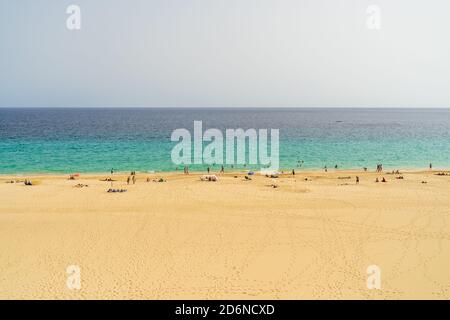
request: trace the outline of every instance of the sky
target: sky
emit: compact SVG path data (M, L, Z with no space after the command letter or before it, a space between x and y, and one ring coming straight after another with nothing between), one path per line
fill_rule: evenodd
M0 107L450 107L450 0L155 0L0 0ZM66 25L68 5L77 4L81 10L81 30L69 30ZM379 29L368 28L367 21L375 17L366 11L371 4L380 9Z

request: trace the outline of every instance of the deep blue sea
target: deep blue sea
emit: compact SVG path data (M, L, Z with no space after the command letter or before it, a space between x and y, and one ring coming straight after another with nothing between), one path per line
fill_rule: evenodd
M272 129L280 129L280 167L286 169L319 169L325 166L332 167L336 164L341 168L375 168L377 163L382 163L385 168L427 168L430 162L436 168L450 168L450 109L251 109L222 109L80 108L61 109L41 108L1 108L0 113L0 174L25 173L51 173L106 172L113 168L117 171L173 171L176 167L171 160L171 150L176 143L170 141L171 132L179 127L193 131L194 120L203 120L203 128L232 129L239 128ZM206 165L192 168L204 171ZM303 161L303 168L298 168L299 161Z

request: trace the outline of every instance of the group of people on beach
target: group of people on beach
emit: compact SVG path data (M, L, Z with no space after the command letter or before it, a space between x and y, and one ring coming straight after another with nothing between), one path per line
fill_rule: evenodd
M225 171L223 164L221 167L220 173L224 173ZM208 165L207 169L207 173L209 174L211 170L211 169Z
M132 171L127 179L127 184L130 185L130 183L135 184L136 182L136 171ZM376 172L378 173L383 171L383 164L377 164L376 168ZM385 183L388 181L382 176L381 180L377 177L375 181L376 183L380 182ZM184 174L189 174L189 166L185 165L184 168ZM355 184L359 184L360 180L359 176L355 176ZM222 165L219 173L224 173L226 168ZM400 174L400 170L393 170L391 174ZM25 185L32 185L31 181L25 179ZM298 161L298 166L301 167L304 163L303 159L302 161ZM211 168L212 167L208 166L207 171L208 175L211 172ZM292 169L291 173L294 177L296 174L295 169ZM329 172L327 166L324 167L325 172ZM336 169L339 169L337 164L333 167ZM430 162L429 167L431 171L432 165ZM363 167L364 171L368 171L366 167ZM401 176L396 179L403 179L403 176ZM115 172L111 169L111 175ZM112 179L108 179L105 181L112 181ZM147 182L151 181L147 177ZM178 172L178 167L176 169ZM71 175L72 180L73 179Z
M136 173L137 172L133 171L130 173L130 177L129 175L127 179L127 184L129 185L131 181L134 185L136 182Z
M184 166L184 174L189 174L189 166ZM224 173L225 171L225 169L223 165L222 164L220 171L220 173ZM209 166L208 165L207 170L206 168L208 175L211 171L211 167ZM178 167L176 167L176 171L178 171Z
M324 166L324 171L327 172L328 172L328 167L326 166ZM338 165L337 164L333 167L336 169L338 169Z

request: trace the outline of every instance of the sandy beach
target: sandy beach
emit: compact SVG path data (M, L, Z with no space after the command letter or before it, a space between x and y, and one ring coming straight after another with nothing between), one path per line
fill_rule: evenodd
M138 173L136 185L126 185L126 175L114 175L114 188L128 189L126 193L106 193L111 182L100 181L110 175L82 175L75 180L68 180L68 176L0 176L0 299L281 299L450 299L450 176L438 176L435 171L402 172L403 179L395 179L396 175L382 173L330 170L329 172L299 172L294 176L286 174L274 179L256 175L248 182L242 173L218 174L219 182L200 182L200 174L184 175L180 173L148 174ZM69 265L79 266L81 271L81 290L70 290L66 284L68 275L66 270ZM381 289L369 290L366 285L369 265L378 265L381 271ZM6 182L30 178L35 186ZM386 183L375 183L376 177L388 179ZM152 182L162 176L168 182ZM360 178L359 186L354 182L357 174ZM76 184L85 184L89 187L78 188Z

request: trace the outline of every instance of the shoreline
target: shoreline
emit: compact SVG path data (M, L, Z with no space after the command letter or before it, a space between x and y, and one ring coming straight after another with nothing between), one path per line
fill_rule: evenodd
M32 173L0 173L0 179L18 178L37 177L67 177L71 175L77 174L84 177L102 177L106 176L110 177L112 173L105 171L107 172L84 172L62 173ZM372 170L365 171L360 169L339 169L329 168L327 173L323 169L301 170L295 169L295 176L323 174L325 175L340 174L366 174L391 175L392 171L386 170L379 172ZM142 176L167 175L171 176L178 175L182 176L207 175L207 171L190 171L187 175L180 171L172 170L174 171L156 171L152 172L136 171L136 175ZM400 174L406 173L411 174L422 174L431 173L435 174L440 173L450 173L450 168L435 168L431 169L409 168L404 169L399 169ZM267 172L256 170L248 169L246 170L225 170L224 174L219 171L211 170L209 174L224 175L224 176L237 174L244 175L251 171L258 176L265 175ZM277 171L280 176L292 176L291 169L286 169ZM130 175L130 171L117 171L111 176L126 176Z

